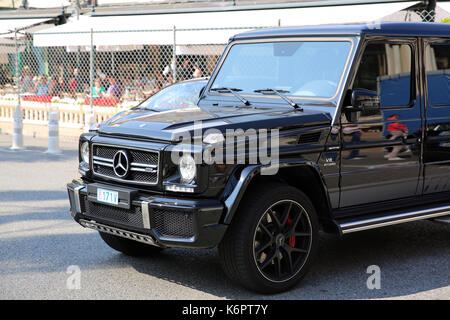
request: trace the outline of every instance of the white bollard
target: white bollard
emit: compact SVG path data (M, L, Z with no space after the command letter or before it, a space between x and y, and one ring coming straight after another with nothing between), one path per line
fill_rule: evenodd
M48 118L48 129L49 127L48 136L48 149L44 152L46 153L57 154L61 154L62 152L59 148L59 123L58 125L59 117L59 113L58 108L51 108L49 109Z
M10 149L13 150L22 150L24 149L23 142L23 131L22 133L23 126L23 122L22 120L23 114L19 104L17 106L14 112L13 129L13 138L12 145Z
M95 124L96 124L96 117L94 111L92 110L93 111L86 112L85 115L85 129L84 127L85 132L89 132L90 128Z

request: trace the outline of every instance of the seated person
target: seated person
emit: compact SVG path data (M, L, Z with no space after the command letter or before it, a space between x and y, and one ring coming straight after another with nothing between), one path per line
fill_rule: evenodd
M101 81L100 78L97 78L95 81L92 91L92 98L95 99L102 97L106 91L104 87L101 85Z
M23 92L31 93L32 92L35 90L35 84L33 80L33 76L32 76L30 68L27 66L26 65L23 69L21 83L21 88Z
M122 92L122 88L115 78L111 77L107 80L109 80L110 85L108 89L104 95L105 98L115 99L120 100Z
M47 77L45 74L41 76L40 80L37 84L36 89L36 95L39 96L47 96L49 93L49 84L47 78Z

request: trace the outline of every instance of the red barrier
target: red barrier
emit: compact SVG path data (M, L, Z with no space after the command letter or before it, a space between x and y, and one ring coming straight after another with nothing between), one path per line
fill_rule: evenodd
M97 98L92 101L93 106L116 106L119 102L118 100L109 98ZM90 98L86 98L84 102L87 105L91 104L90 103Z
M25 96L21 99L24 101L29 101L45 103L50 103L53 97L54 96L45 96L47 95L40 96L33 95L29 96Z

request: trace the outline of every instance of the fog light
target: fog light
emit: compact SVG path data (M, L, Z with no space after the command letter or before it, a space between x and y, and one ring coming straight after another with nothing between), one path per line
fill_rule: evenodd
M184 186L180 186L174 185L170 184L172 185L166 185L165 188L167 191L178 192L192 193L194 192L194 188Z

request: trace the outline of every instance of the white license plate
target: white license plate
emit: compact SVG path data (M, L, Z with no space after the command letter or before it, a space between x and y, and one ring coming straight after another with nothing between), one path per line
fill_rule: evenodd
M115 205L118 205L118 192L99 188L97 190L97 201Z

